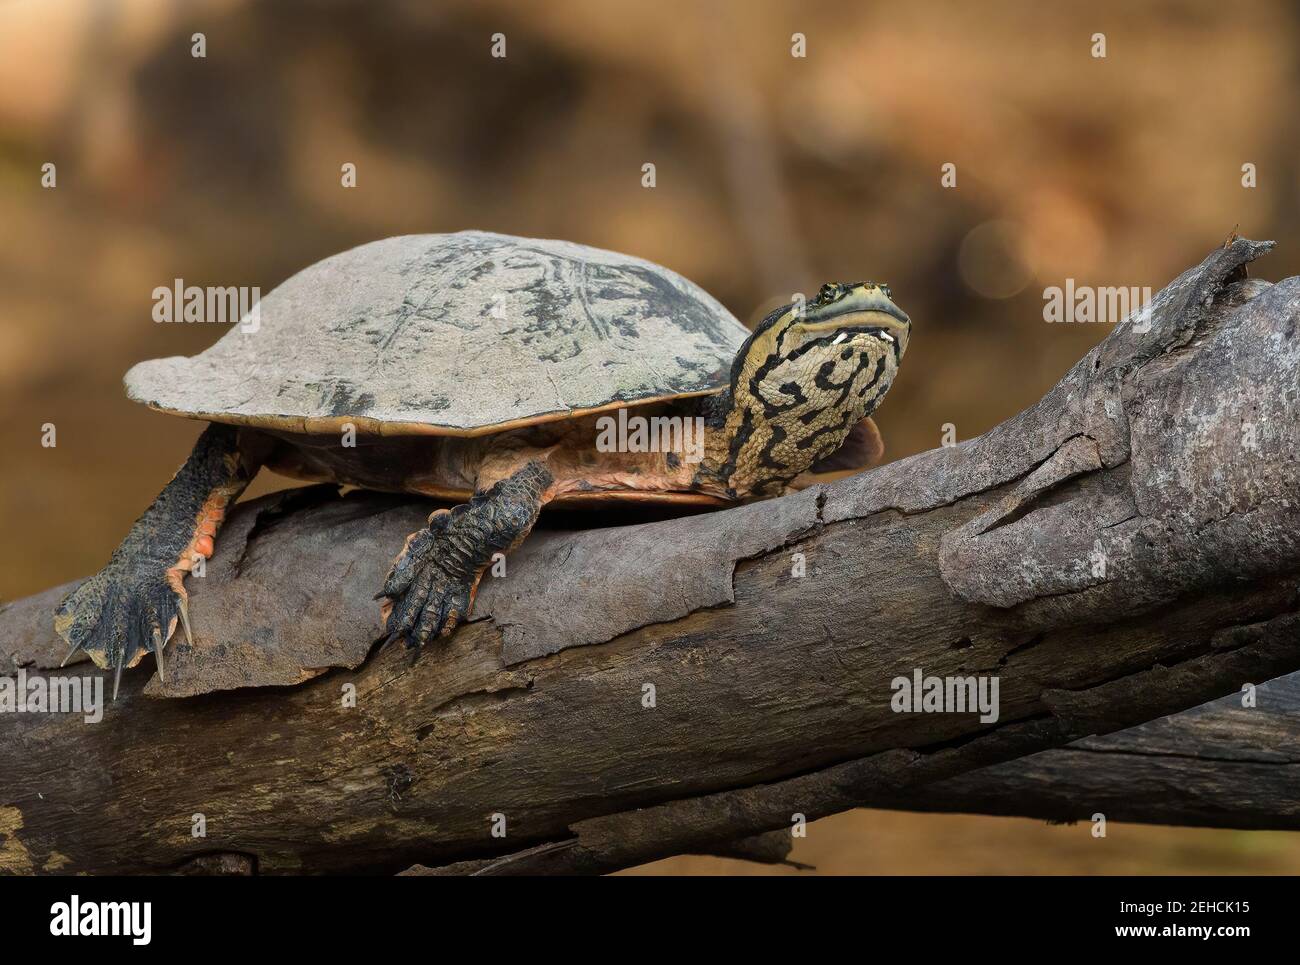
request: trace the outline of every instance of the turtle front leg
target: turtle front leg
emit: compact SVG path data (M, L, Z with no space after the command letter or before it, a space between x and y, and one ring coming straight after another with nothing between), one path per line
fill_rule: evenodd
M522 542L536 522L554 478L541 460L533 461L455 508L436 510L429 518L427 527L409 536L376 599L382 599L388 641L404 639L409 647L420 646L437 636L447 635L469 615L481 576L497 552L506 552Z
M183 579L197 558L212 556L213 542L229 505L238 498L260 466L260 458L251 451L260 447L241 446L238 428L213 423L202 433L189 458L136 523L102 570L85 581L65 598L55 612L55 629L70 647L68 657L83 649L101 669L115 668L113 695L116 699L122 668L135 666L147 652L155 652L159 676L165 676L163 650L180 621L187 640L191 638Z

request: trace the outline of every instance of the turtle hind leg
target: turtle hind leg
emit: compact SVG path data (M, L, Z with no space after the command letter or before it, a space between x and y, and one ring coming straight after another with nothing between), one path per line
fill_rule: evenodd
M384 598L385 631L388 641L404 639L409 647L422 645L434 637L447 635L468 617L481 576L496 554L513 548L529 534L544 504L554 477L539 458L474 495L468 503L433 512L427 527L411 535L395 561L377 599Z
M68 657L84 650L100 668L114 670L113 694L116 699L122 668L136 666L147 652L155 653L160 677L165 675L163 649L179 625L189 638L187 595L182 582L197 556L208 557L227 508L243 491L261 463L241 444L238 429L213 423L202 433L190 457L136 523L102 570L82 583L63 600L55 612L55 629L70 647Z

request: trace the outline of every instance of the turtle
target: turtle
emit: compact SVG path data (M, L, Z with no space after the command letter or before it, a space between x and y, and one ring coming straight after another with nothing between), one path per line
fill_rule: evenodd
M377 599L380 639L417 647L449 633L469 616L483 571L527 536L546 505L606 506L615 501L720 506L780 495L805 472L862 467L880 459L883 447L871 415L892 384L908 344L912 324L883 282L831 283L773 310L751 332L714 298L682 275L647 260L569 242L470 231L391 237L326 258L288 278L199 355L141 361L124 376L127 396L158 411L207 422L190 455L100 570L63 598L53 620L71 655L84 650L101 669L114 669L114 700L123 671L151 652L165 681L164 650L179 626L193 645L184 578L200 558L211 557L223 518L261 467L297 479L433 497L443 503L396 553Z

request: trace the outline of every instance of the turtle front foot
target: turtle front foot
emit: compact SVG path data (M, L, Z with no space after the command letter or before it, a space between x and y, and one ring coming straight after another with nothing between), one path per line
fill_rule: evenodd
M430 515L428 527L411 535L392 567L382 590L376 597L385 601L382 607L388 641L404 639L408 647L421 646L436 637L448 635L468 616L484 567L476 565L475 553L465 554L456 539L457 530L465 530L461 517L469 507L459 506L452 510L441 509Z
M134 667L149 652L155 653L159 676L165 679L164 648L180 621L189 639L187 596L172 587L164 572L154 572L145 564L119 558L85 581L62 601L55 614L55 629L70 647L68 659L79 650L85 651L100 669L114 668L113 699L117 697L123 667Z
M469 503L433 512L426 528L411 535L393 564L378 599L385 599L382 609L388 642L403 638L409 647L421 646L433 638L449 634L469 615L481 576L496 554L510 550L526 537L537 519L553 477L541 461L530 461L509 476L473 496Z

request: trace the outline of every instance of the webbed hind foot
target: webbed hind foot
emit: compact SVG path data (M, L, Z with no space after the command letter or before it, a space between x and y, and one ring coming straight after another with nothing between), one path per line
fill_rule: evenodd
M103 569L67 595L55 612L55 630L70 647L68 657L84 650L101 669L114 669L113 697L117 696L122 668L136 666L146 653L155 653L160 678L165 676L164 648L179 624L190 641L187 596L182 581L198 557L211 557L215 537L228 507L246 487L259 463L239 441L239 432L233 427L213 424L202 433L190 457L136 523Z
M164 573L150 572L146 565L127 558L115 558L106 568L85 581L60 604L55 615L55 629L71 646L67 657L84 650L101 669L114 668L113 699L117 697L122 669L136 666L146 653L155 653L159 675L165 679L164 648L180 622L190 639L186 594L171 587Z

